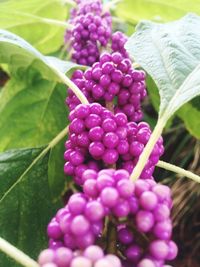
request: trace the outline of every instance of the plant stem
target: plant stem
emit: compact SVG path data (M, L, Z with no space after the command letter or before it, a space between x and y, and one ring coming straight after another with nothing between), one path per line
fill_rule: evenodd
M48 147L47 145L48 150L52 148L60 142L68 133L69 128L68 126L62 130L49 144Z
M112 101L106 101L105 105L108 110L111 111L114 115L114 102ZM109 168L116 169L116 163L112 164L108 164L107 167Z
M22 266L27 267L39 267L38 263L32 259L27 255L23 252L18 249L9 243L5 240L1 238L0 239L0 250L4 252L6 254L12 258L17 262L21 264Z
M110 219L108 224L107 239L107 245L106 252L110 254L116 254L117 248L117 242L116 238L117 234L117 230L115 224L114 225Z
M62 82L68 86L73 92L75 94L82 104L89 104L88 100L87 99L80 89L76 86L76 84L71 81L65 74L60 71L53 65L49 63L52 70L57 74L61 81Z
M106 101L106 108L113 113L114 113L114 105L113 101L108 101L110 102Z
M73 29L73 25L70 24L64 21L54 20L56 19L43 18L36 16L34 16L37 20L47 24L55 25L56 26L60 26L66 29L71 29L69 30Z
M33 19L33 20L47 24L53 25L57 26L62 27L65 29L72 29L73 27L74 26L64 21L62 21L54 19L46 18L31 14L23 12L17 11L12 11L13 14L14 12L14 14L22 16ZM10 12L6 10L5 12Z
M159 167L176 173L181 176L189 178L195 181L196 182L200 183L200 176L197 175L189 171L177 166L163 161L159 161L157 165Z
M144 167L147 162L152 151L162 132L165 125L165 121L161 119L159 119L152 133L150 138L143 151L139 158L139 160L130 177L131 180L135 181L138 179L142 172Z
M125 223L128 225L134 236L135 240L143 249L147 247L149 243L149 239L144 233L140 232L137 228L132 222L128 221Z

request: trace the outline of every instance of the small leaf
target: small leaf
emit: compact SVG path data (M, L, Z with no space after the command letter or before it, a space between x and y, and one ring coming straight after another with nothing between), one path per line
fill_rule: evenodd
M49 153L39 159L38 156L40 155L44 148L40 148L36 149L25 149L13 150L0 154L0 232L0 236L4 238L17 247L32 257L36 259L39 251L47 246L46 229L47 224L57 209L62 204L59 202L53 203L51 196L48 177L48 169ZM19 266L0 252L0 260L1 266L12 267Z
M64 33L65 29L59 27L54 25L49 25L36 21L32 18L28 16L24 16L19 12L49 18L55 19L63 21L66 19L68 11L68 7L62 3L62 0L27 0L5 0L0 2L0 10L1 14L0 19L0 28L3 29L8 30L20 36L29 42L33 45L43 53L47 54L55 51L60 48L64 41Z
M47 79L57 81L61 80L52 68L52 65L61 72L65 73L74 68L78 67L78 65L74 63L70 62L63 61L57 58L46 56L42 54L30 44L23 39L16 35L12 33L5 30L0 30L0 63L6 63L12 66L12 70L17 74L21 72L31 66L39 71L43 77Z
M158 87L161 100L159 115L165 123L171 115L184 104L196 96L200 94L200 75L199 77L200 65L199 63L200 59L200 17L190 14L179 20L174 22L163 24L154 23L147 21L141 22L137 27L136 33L130 38L126 44L126 47L131 56L151 75Z

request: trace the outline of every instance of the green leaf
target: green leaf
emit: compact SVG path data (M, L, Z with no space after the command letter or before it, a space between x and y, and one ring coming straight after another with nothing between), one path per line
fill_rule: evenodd
M32 257L37 258L39 251L47 246L46 233L46 228L47 224L57 209L61 205L60 201L55 203L52 201L48 177L48 169L49 153L39 158L44 148L39 148L37 149L25 149L13 150L0 154L0 236L4 238L17 247ZM1 266L12 267L19 266L0 252L0 260Z
M152 1L146 0L122 0L117 6L115 11L117 16L130 23L135 24L141 20L146 19L163 22L166 22L172 20L177 19L183 16L188 12L195 12L200 15L200 5L199 1L193 0L190 1L186 0L150 0Z
M161 100L159 115L162 119L164 123L184 104L196 96L200 94L200 78L199 74L200 68L200 34L199 30L200 26L200 17L190 14L179 20L174 22L163 24L154 23L147 21L141 22L137 27L136 33L130 38L126 44L126 47L131 56L135 58L136 62L140 64L152 77L158 87Z
M40 72L43 77L47 79L56 81L60 82L60 79L56 73L54 68L63 73L67 72L73 68L78 67L78 65L74 63L60 60L60 59L48 56L45 56L23 39L16 35L4 30L0 30L0 63L6 63L12 66L12 70L15 74L24 75L24 70L31 66L31 67L36 69Z
M37 147L46 144L54 138L67 124L67 111L64 102L66 91L65 86L44 80L36 73L33 74L37 76L32 80L28 78L31 74L26 76L24 79L12 78L3 89L0 98L0 151L4 151L11 148Z
M62 0L23 0L5 0L0 2L0 10L1 14L0 19L0 28L8 30L24 38L42 52L46 54L55 51L60 48L64 41L64 33L65 29L55 25L49 25L39 22L28 16L24 16L23 13L34 15L47 18L55 19L63 21L66 19L68 11L68 6L64 5Z
M187 129L190 133L192 135L198 139L200 139L200 119L199 121L200 115L200 110L199 110L192 105L192 102L186 104L182 107L180 109L177 113L177 114L183 121Z

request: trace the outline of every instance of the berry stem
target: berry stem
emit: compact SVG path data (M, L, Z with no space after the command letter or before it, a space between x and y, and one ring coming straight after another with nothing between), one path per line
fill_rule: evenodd
M116 241L117 232L115 224L110 220L109 220L107 232L107 253L112 254L116 254L117 248L117 239Z
M36 262L23 252L18 249L5 240L1 238L0 239L0 250L2 251L10 257L14 259L15 261L19 263L23 266L28 267L38 267L40 266Z
M87 99L80 89L76 86L76 84L69 79L65 74L58 70L55 66L50 63L49 63L51 68L57 75L60 79L62 83L66 84L70 88L80 101L83 104L89 104L88 100Z
M155 145L162 133L164 127L166 123L166 121L160 118L157 123L152 133L150 138L143 151L139 158L138 162L132 173L130 177L131 180L136 181L140 176L144 168Z
M49 144L46 149L50 150L52 148L60 142L68 133L69 128L68 126L62 130Z
M139 244L144 248L146 248L148 246L149 242L149 238L143 233L139 231L135 225L136 224L134 224L130 221L126 219L122 219L121 221L120 219L120 223L126 224L129 227L133 234L135 238L135 239L138 243Z
M108 101L110 102L106 102L106 108L113 113L114 113L114 105L113 101Z
M74 182L73 181L69 182L68 187L66 188L71 189L72 192L75 193L79 192L75 186Z
M73 29L73 25L70 24L64 21L54 20L56 19L42 18L37 16L33 16L33 18L37 19L37 20L47 24L49 24L62 27L65 29L69 29L69 30ZM32 18L32 15L31 16Z
M106 101L105 106L106 104L106 108L114 114L114 105L113 101ZM116 169L116 164L109 164L107 167L109 168Z
M176 173L180 176L183 176L189 178L198 183L200 183L200 176L197 175L189 171L177 166L163 161L159 161L157 165L159 167Z
M139 231L138 230L136 226L132 223L130 222L126 222L127 226L128 225L132 232L135 238L136 242L142 246L144 248L148 247L149 241L148 237L143 233Z

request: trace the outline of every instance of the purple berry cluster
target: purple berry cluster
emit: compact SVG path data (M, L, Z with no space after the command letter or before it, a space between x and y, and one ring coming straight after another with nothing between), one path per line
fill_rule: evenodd
M83 172L90 167L92 162L92 169L97 170L104 166L110 166L115 163L117 168L121 167L128 170L130 174L137 163L138 159L150 137L151 131L147 123L142 122L138 124L131 122L128 123L126 115L123 113L114 114L96 102L92 104L86 105L80 104L70 113L69 117L70 121L69 130L69 140L65 143L66 149L64 156L66 162L64 168L65 174L73 176L74 180L77 184L83 184L81 177ZM162 142L162 138L160 138L153 150L151 155L141 175L141 179L147 179L152 177L152 174L157 163L164 150Z
M82 174L83 186L83 193L77 193L71 196L66 206L58 211L56 215L49 224L47 230L50 239L49 244L49 249L53 251L63 247L73 250L78 249L85 250L103 237L106 216L115 220L116 234L116 246L119 254L124 255L125 264L133 264L137 267L143 266L146 261L151 267L164 267L166 262L174 259L177 254L177 245L171 240L172 230L172 223L170 219L170 211L172 207L172 202L170 189L164 185L158 184L153 180L139 180L134 183L129 179L129 173L124 170L105 169L98 172L93 170L87 170ZM40 255L39 260L40 264L46 263ZM141 239L145 237L145 245ZM56 264L60 265L55 261Z
M58 211L55 217L49 222L47 229L48 237L50 238L49 243L49 247L52 249L62 246L72 249L84 249L89 246L93 244L100 234L101 234L103 226L103 220L105 216L104 208L100 201L90 199L85 195L81 193L76 193L71 196L66 206Z
M72 80L87 98L90 104L83 105L69 88L66 103L70 110L69 119L69 135L65 145L64 161L65 159L64 173L72 178L75 183L75 188L81 191L71 194L64 207L59 210L49 223L47 229L49 240L49 248L41 252L38 261L41 267L172 267L166 264L177 256L177 245L171 240L172 232L172 223L170 217L172 202L170 189L166 186L156 183L153 177L154 168L164 151L162 137L158 140L138 180L134 183L130 180L130 176L151 136L150 126L144 122L139 122L142 118L141 102L146 97L145 73L134 69L126 51L123 46L127 40L126 36L120 32L111 33L111 15L103 10L103 6L100 0L76 0L77 7L71 10L70 23L74 26L72 30L66 32L66 39L70 41L73 49L72 58L80 64L92 66L85 71L77 70L72 74ZM108 52L100 53L103 46Z
M127 216L136 210L132 210L133 207L132 204L133 203L132 199L134 191L134 184L130 181L128 172L124 170L105 169L100 171L98 173L92 170L86 170L83 174L82 178L84 182L83 186L83 190L84 194L90 198L95 199L99 199L103 206L106 210L108 214L112 214L117 218L122 218Z
M126 35L119 31L116 32L112 34L111 44L111 48L113 52L119 52L124 58L128 58L129 57L128 54L125 49L124 46L128 39L128 37Z
M73 82L76 84L88 99L89 102L97 102L106 107L106 103L113 102L116 97L115 113L122 112L127 115L129 121L134 121L136 122L141 120L143 115L141 108L141 102L146 96L145 73L141 71L136 70L132 67L131 62L128 58L124 58L119 52L116 52L111 54L105 53L100 56L100 61L96 63L84 73L80 71L75 71L72 77ZM73 110L80 102L70 89L68 91L68 96L66 100L66 104L68 105L70 110Z
M111 254L105 255L101 247L94 245L90 245L92 246L88 246L85 250L81 251L76 251L74 252L70 249L65 247L61 247L54 250L52 249L47 249L41 252L39 256L39 260L38 260L41 267L122 267L120 259L116 256Z
M158 184L153 180L139 180L134 183L130 181L128 172L124 170L105 169L100 171L98 173L92 170L88 170L83 173L83 178L84 182L83 189L85 195L92 199L99 199L108 214L113 216L118 219L127 217L127 222L132 222L137 231L136 233L125 223L117 225L118 229L118 246L122 253L126 256L126 260L132 264L136 264L137 267L142 266L140 261L146 259L153 264L149 266L164 266L165 261L172 260L177 256L177 248L175 243L171 240L172 228L172 223L170 217L170 211L172 207L172 202L170 190L167 186ZM141 247L137 239L138 234L145 235L146 247Z
M68 42L70 39L72 50L72 59L76 62L82 65L86 65L90 66L94 63L99 60L100 51L102 47L106 47L111 37L112 33L112 21L111 16L109 12L104 12L102 3L98 0L91 0L87 1L82 0L78 4L76 9L74 9L71 15L70 23L73 25L73 29L71 31L67 31L65 37L65 42Z
M67 175L72 175L78 184L82 184L81 178L82 172L88 168L88 162L96 162L97 164L94 169L98 169L99 166L109 165L114 164L118 161L120 154L123 154L123 146L126 138L127 126L127 117L122 113L114 114L97 103L95 103L88 105L78 105L69 115L70 122L69 131L69 139L66 143L66 150L64 156L65 162L64 170Z
M137 229L140 233L145 234L145 239L146 245L139 239L137 239L137 235L132 231L131 226L123 224L118 227L118 239L122 253L126 256L127 260L130 264L139 264L136 266L140 266L140 260L148 259L148 261L152 264L148 266L165 266L165 261L173 260L177 254L177 245L171 240L172 228L172 223L170 219L170 211L172 206L172 202L170 194L170 189L166 186L157 183L151 180L138 180L135 184L134 198L135 198L134 204L135 212L132 218Z

